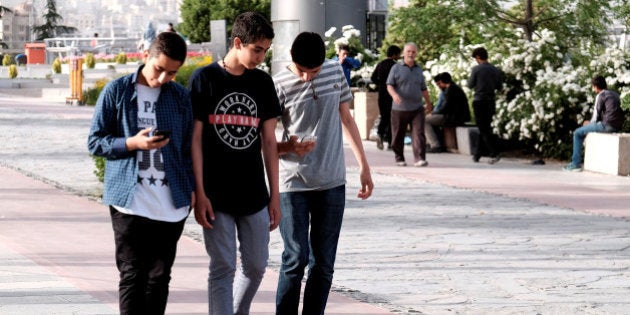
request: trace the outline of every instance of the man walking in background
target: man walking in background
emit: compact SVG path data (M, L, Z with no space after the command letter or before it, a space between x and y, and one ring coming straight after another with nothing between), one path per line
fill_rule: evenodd
M401 166L406 166L404 154L404 140L408 127L411 126L412 149L414 158L414 166L419 167L424 167L428 165L426 158L426 139L424 131L425 117L425 111L432 112L432 106L422 68L416 63L415 59L417 55L417 47L415 43L408 43L404 46L403 55L403 63L398 63L393 66L389 74L387 81L387 89L393 100L391 124L392 124L392 146L395 156L396 165ZM426 108L423 104L423 98L426 103Z

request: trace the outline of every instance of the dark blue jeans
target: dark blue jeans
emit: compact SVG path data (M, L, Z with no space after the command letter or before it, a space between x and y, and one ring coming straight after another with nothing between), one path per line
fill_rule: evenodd
M322 191L313 191L281 193L281 203L282 217L280 225L280 232L284 242L284 248L277 292L276 305L276 314L283 315L290 315L298 313L301 285L305 268L308 264L309 268L304 295L303 314L324 314L327 301L332 282L337 247L345 205L345 184L338 187ZM309 236L309 220L311 225Z
M119 306L121 314L164 314L167 302L171 270L176 254L176 247L183 230L185 219L175 223L158 221L139 216L124 214L110 206L110 212L115 239L116 253L116 263L120 273L119 288Z

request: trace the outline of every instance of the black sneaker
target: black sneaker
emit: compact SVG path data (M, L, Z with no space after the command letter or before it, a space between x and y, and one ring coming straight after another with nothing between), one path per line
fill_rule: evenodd
M492 164L491 165L496 163L500 161L501 157L499 156L494 156L496 157L491 157L489 161L488 160L488 164Z
M473 155L473 159L472 157L473 162L478 163L480 159L480 156L476 155Z
M384 149L383 138L379 136L379 138L378 136L376 143L377 141L376 145L379 150L383 150Z

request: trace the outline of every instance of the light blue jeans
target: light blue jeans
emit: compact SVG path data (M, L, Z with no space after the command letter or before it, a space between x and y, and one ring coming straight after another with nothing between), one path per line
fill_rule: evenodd
M571 165L576 168L581 166L583 162L583 158L582 154L584 141L588 133L593 132L615 132L614 128L609 126L605 126L602 122L593 122L578 128L574 131L573 140L573 147L572 160Z
M263 278L267 264L269 254L268 250L269 238L269 214L267 207L252 215L235 217L231 215L216 211L212 229L204 229L204 239L207 253L210 257L208 284L209 308L209 314L214 315L239 314L248 314L253 299ZM237 235L241 262L237 273Z

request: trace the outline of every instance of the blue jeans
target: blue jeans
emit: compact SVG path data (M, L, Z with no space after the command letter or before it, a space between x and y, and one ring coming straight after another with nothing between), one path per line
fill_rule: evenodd
M337 247L345 205L345 184L328 190L281 193L281 204L282 218L280 224L280 231L284 244L276 301L276 314L286 315L297 314L300 296L301 286L305 268L308 264L309 268L304 295L303 314L324 314L327 301L332 282ZM309 218L311 227L309 236Z
M263 278L268 259L269 229L269 214L266 206L264 209L251 215L235 217L215 210L215 220L212 222L214 229L204 229L204 242L210 259L208 283L209 309L209 314L215 315L234 314L249 314L250 306ZM237 235L238 236L241 264L237 270Z
M573 147L572 160L571 165L575 167L580 167L583 162L582 152L583 148L583 143L588 133L593 132L615 132L614 128L605 125L601 122L596 122L594 123L590 123L581 127L577 128L574 132L573 139Z

